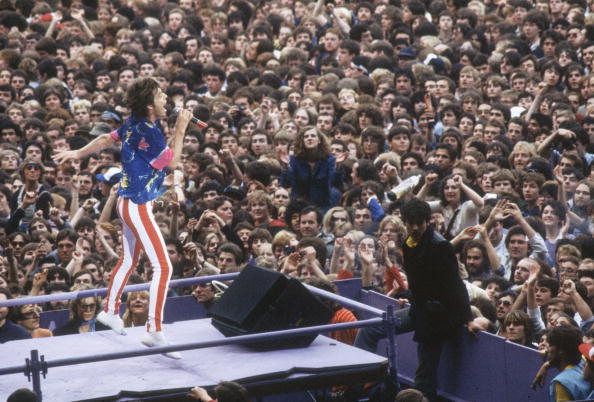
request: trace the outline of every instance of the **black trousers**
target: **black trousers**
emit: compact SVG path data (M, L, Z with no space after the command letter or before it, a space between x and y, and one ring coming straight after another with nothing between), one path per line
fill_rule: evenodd
M417 347L418 355L418 365L415 376L415 388L419 390L431 401L437 400L437 378L440 359L444 343L443 341L435 341L431 342L419 342Z
M418 367L415 376L415 388L419 390L431 401L437 400L437 377L439 364L444 341L439 340L428 342L419 342L417 347L418 357ZM377 351L377 345L380 340L387 337L386 329L382 326L374 327L361 328L358 332L354 345L355 346L373 353ZM409 308L399 310L395 313L397 325L395 329L395 334L399 334L414 331L413 323L408 314Z

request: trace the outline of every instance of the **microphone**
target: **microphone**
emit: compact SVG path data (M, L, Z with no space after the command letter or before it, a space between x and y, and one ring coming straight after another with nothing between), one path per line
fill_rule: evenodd
M192 115L191 121L195 124L201 128L207 128L208 126L208 124L197 118L193 116ZM181 110L181 108L179 107L175 107L173 110L174 115L178 115Z

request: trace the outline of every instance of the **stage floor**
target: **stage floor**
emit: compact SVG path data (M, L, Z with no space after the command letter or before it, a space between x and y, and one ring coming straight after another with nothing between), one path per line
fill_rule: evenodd
M146 393L158 393L163 390L180 391L197 385L205 387L212 386L223 380L238 381L247 385L251 384L263 393L289 392L293 390L364 381L379 376L387 370L387 362L385 358L353 347L319 335L309 347L261 352L239 345L231 345L198 350L182 351L183 359L175 360L159 355L146 356L54 368L50 368L46 377L41 379L41 387L44 401L68 401L110 397L118 395L123 391ZM139 349L144 347L140 342L144 327L127 328L128 336L120 336L110 331L8 342L0 346L3 367L22 365L30 355L30 350L35 349L48 360ZM178 322L164 325L164 331L171 342L179 344L224 338L210 323L210 318ZM17 388L32 388L24 374L0 375L0 400L4 400Z

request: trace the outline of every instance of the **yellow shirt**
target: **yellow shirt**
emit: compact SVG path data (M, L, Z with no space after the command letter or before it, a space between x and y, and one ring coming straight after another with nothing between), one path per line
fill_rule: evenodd
M411 237L413 236L408 236L408 238L406 240L406 245L411 248L413 248L417 246L419 244Z
M570 401L574 400L572 396L569 392L564 386L557 382L554 384L555 398L556 402L561 402ZM569 365L565 367L565 370L570 369L574 367L574 365Z

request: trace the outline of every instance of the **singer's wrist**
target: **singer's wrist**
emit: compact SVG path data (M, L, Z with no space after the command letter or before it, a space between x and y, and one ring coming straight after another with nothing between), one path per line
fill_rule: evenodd
M182 137L184 136L187 128L187 125L184 126L186 127L182 127L176 124L174 131L175 132L175 136Z

